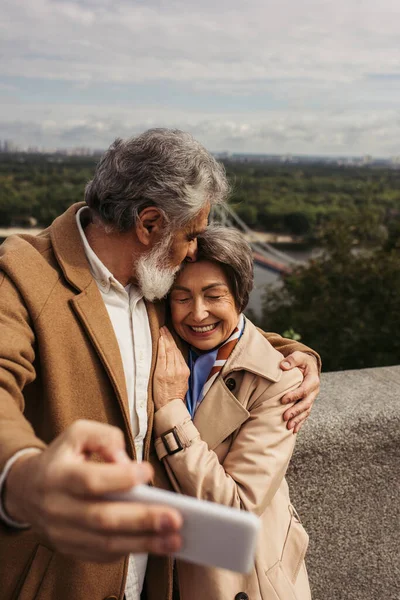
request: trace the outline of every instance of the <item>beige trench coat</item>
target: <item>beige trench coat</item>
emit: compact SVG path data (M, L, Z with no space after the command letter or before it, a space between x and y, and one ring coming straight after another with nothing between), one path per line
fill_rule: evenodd
M77 419L92 419L119 427L124 433L128 453L133 459L135 452L131 431L124 372L117 341L102 298L89 269L75 220L76 211L84 204L80 203L73 206L39 236L11 236L0 248L0 472L8 459L19 450L30 446L43 448ZM101 600L108 598L122 600L126 582L127 558L108 565L82 562L72 557L65 557L57 552L33 530L15 531L0 523L0 600ZM148 583L157 586L157 600L165 600L171 597L172 579L167 560L150 560ZM164 322L163 307L159 304L147 306L152 336L153 349L152 374L154 369L160 327ZM286 354L296 350L312 351L302 345L269 333L270 340ZM149 458L154 411L150 383L148 399L148 430L144 446L145 459Z
M297 437L287 429L282 417L285 407L279 402L285 393L298 387L303 377L298 369L283 373L278 367L282 357L247 319L244 333L220 375L198 407L193 423L183 401L174 400L156 412L154 417L155 447L173 486L177 492L253 512L260 517L262 528L254 568L248 576L219 569L201 567L178 561L176 566L181 600L202 600L206 598L214 600L309 600L310 593L304 559L308 543L308 537L290 501L285 475ZM185 449L169 456L160 435L175 427Z

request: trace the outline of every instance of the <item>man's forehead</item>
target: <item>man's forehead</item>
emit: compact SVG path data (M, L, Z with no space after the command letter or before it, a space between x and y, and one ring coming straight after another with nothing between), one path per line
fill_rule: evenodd
M201 234L206 230L208 223L208 219L210 211L210 206L208 203L199 213L188 225L188 230L192 233Z

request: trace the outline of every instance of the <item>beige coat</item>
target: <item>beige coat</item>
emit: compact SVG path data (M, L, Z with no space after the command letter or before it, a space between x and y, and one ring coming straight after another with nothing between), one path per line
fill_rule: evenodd
M244 333L218 378L206 395L196 412L193 423L183 401L174 400L156 412L154 420L155 446L175 490L184 494L253 512L261 518L262 528L254 568L249 575L242 575L219 569L201 567L178 561L177 570L181 600L234 600L238 598L253 600L309 600L310 593L304 561L308 538L290 501L285 475L296 438L287 428L282 416L285 409L280 400L285 393L298 387L303 379L298 369L283 373L278 366L282 357L247 319ZM165 456L166 451L160 436L175 427L185 446L184 450Z
M29 446L43 448L77 419L92 419L119 427L124 432L128 454L134 458L135 453L129 420L128 404L123 367L118 346L108 314L95 281L91 276L75 220L80 204L73 206L38 237L27 235L9 238L0 248L0 472L14 452ZM127 558L109 565L86 563L60 555L51 548L33 531L13 531L0 523L0 600L100 600L110 597L122 600L125 586ZM157 586L157 599L164 600L171 596L171 573L166 567L166 561L150 561L148 581ZM160 325L164 323L162 306L148 305L148 312L153 343L153 373ZM145 459L149 458L154 411L150 385L148 404L148 431L144 446ZM302 345L271 335L271 339L285 354L295 350L311 351Z

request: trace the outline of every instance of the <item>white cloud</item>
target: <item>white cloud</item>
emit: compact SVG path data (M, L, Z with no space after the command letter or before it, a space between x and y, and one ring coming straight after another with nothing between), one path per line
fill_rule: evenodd
M343 0L325 2L320 0L248 0L245 5L237 0L219 3L211 2L125 2L117 0L102 3L40 0L3 0L2 50L4 57L0 73L28 77L65 78L70 80L143 82L163 78L175 81L232 82L233 86L273 78L306 78L330 81L347 81L356 79L368 72L383 72L400 71L400 56L397 50L400 30L400 5L390 0L383 0L377 10L376 1L353 2Z
M272 0L201 0L20 0L2 0L2 18L0 24L0 75L1 109L0 138L13 138L18 142L64 145L106 146L117 135L128 135L152 125L177 126L191 130L210 148L260 152L353 153L391 154L399 146L400 58L397 45L400 35L400 3L396 0ZM162 91L163 82L175 87L177 95L185 90L190 97L186 106L177 108L173 91L147 102L129 98L115 91L115 101L101 106L87 106L80 97L97 84L146 85L156 83ZM55 85L60 81L68 82L66 97L50 104L44 95L40 103L40 83L44 79ZM13 82L16 78L27 78L36 89L35 105L18 92ZM195 93L206 102L201 110L193 110ZM218 97L226 101L226 108L217 103Z
M0 137L11 139L23 145L43 145L48 147L81 146L96 148L106 148L116 136L128 137L148 128L160 126L177 127L189 131L212 151L230 150L240 152L331 154L343 155L354 154L392 155L398 153L400 134L400 113L395 111L307 111L292 114L282 111L265 112L258 111L245 115L238 113L202 113L198 111L187 111L184 115L177 110L121 108L117 116L113 107L92 107L83 112L80 105L61 106L57 109L52 106L38 106L26 107L23 122L7 119L7 114L12 114L11 104L5 111L6 120L0 123Z

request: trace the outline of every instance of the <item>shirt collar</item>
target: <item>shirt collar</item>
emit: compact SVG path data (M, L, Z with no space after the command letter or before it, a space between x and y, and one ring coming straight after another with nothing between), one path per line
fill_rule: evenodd
M109 293L111 286L112 286L118 289L127 291L130 297L134 299L135 303L143 297L138 288L132 284L125 287L119 282L102 262L90 246L83 229L82 222L88 212L88 208L85 206L77 211L76 216L77 227L82 240L86 257L88 261L91 274L98 284L102 292Z

